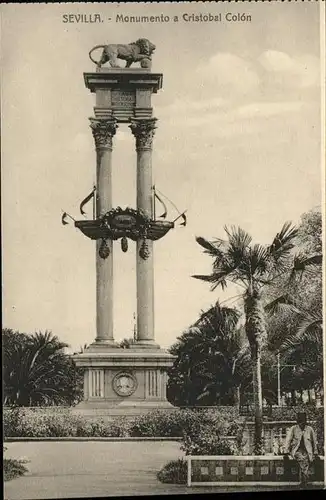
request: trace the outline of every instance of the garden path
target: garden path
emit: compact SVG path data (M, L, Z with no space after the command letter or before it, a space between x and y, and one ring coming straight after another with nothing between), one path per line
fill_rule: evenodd
M210 492L239 491L239 488L190 488L180 485L168 485L160 483L156 478L157 471L169 461L181 457L180 444L176 442L138 442L19 442L7 443L6 458L22 458L30 460L27 465L29 472L23 477L5 483L5 499L10 500L45 499L83 497L87 498L131 495L184 494L198 492Z

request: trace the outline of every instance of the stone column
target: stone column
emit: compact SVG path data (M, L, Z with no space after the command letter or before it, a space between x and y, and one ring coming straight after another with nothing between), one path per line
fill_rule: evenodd
M137 242L136 272L137 276L137 343L146 346L156 346L154 339L154 277L153 254L153 242L147 239L147 249L145 258L141 250L144 241L141 240ZM153 217L152 182L152 145L156 120L154 117L147 119L131 119L130 127L136 139L137 163L137 208L143 211L151 218Z
M113 329L113 244L112 240L96 241L96 304L97 310L96 319L96 342L110 344L114 344ZM90 123L96 147L97 164L96 217L101 216L112 208L112 140L117 128L116 120L112 119L97 119L91 118Z

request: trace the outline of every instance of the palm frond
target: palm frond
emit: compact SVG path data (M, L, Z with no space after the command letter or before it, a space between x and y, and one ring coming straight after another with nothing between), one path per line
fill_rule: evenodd
M214 275L192 275L192 278L198 279L206 282L213 283L216 281Z
M254 277L255 274L264 275L269 267L269 257L268 250L263 246L259 244L255 244L249 251L249 259L251 272Z
M317 331L321 331L323 322L322 312L318 310L317 311L311 312L306 313L298 328L297 332L297 336L300 338L304 337L308 337L313 334Z
M230 245L237 248L242 248L243 249L249 247L250 244L252 240L252 238L246 231L241 228L237 226L232 225L229 229L227 226L224 226L224 229L228 236L229 242Z
M285 256L289 254L290 250L294 247L294 240L298 233L298 229L294 226L293 227L291 222L286 222L279 233L277 233L271 245L267 247L267 250L274 259L278 260Z
M296 279L300 280L304 274L308 273L311 269L311 267L320 266L322 263L323 258L321 254L317 254L312 256L307 257L303 254L295 254L293 260L293 265L290 271L289 283L293 283Z
M272 315L285 310L291 310L289 311L300 313L300 311L297 306L295 299L288 294L284 294L279 296L267 304L265 305L264 310L268 313Z
M202 237L196 237L196 241L200 246L204 248L204 253L206 253L213 257L223 258L223 253L219 248L217 243L215 244L209 241Z
M302 271L306 270L307 267L313 265L318 265L322 264L322 256L321 254L317 254L309 257L305 257L302 255L296 255L294 258L293 266L296 271Z

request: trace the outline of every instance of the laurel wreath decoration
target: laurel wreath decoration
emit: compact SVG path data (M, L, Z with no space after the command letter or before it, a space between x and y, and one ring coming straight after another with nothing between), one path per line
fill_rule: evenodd
M144 259L148 259L150 252L147 240L147 234L152 220L142 209L133 209L128 207L124 209L118 207L107 212L100 218L101 224L107 230L109 239L116 240L121 238L121 248L124 253L128 251L128 238L137 241L142 240L142 244L139 251L139 256ZM103 258L107 258L110 252L105 239L103 241L98 254Z

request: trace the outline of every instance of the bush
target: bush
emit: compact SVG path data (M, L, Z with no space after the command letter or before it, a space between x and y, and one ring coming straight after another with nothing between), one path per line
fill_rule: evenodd
M128 435L128 422L124 419L107 422L103 420L90 421L80 416L71 414L69 409L62 410L58 412L57 410L36 411L26 408L18 408L10 409L6 408L4 412L4 433L5 437L73 437L77 436L84 437L119 437Z
M315 425L314 427L317 435L318 449L318 453L321 455L325 456L325 451L324 430L324 417L321 413L316 421Z
M277 420L284 421L291 420L295 421L297 413L301 411L306 412L308 420L313 421L317 420L319 418L324 415L324 407L316 407L312 405L306 404L300 404L302 405L291 406L287 406L281 407L273 406L269 418L271 420Z
M99 437L124 437L128 436L128 423L125 418L111 422L107 422L103 420L85 421L78 427L76 436Z
M17 436L17 430L19 427L20 409L18 408L4 408L3 411L3 430L4 436L11 437Z
M9 481L25 474L28 470L24 464L28 462L25 460L10 459L4 458L3 461L3 473L4 481ZM4 453L7 449L4 445L3 449Z
M221 416L218 411L206 409L204 410L179 409L170 411L154 411L136 418L131 422L129 431L131 436L138 437L146 436L157 437L171 437L182 438L186 434L196 434L200 426L205 425L210 426L218 431L222 434L234 435L238 432L239 426L237 423Z
M180 459L178 460L170 461L157 473L157 477L159 481L163 483L182 484L187 484L187 461Z
M221 416L217 410L201 410L181 409L169 411L156 411L134 418L131 422L124 418L116 419L112 421L96 420L88 420L80 416L72 414L69 409L33 409L20 407L22 408L4 408L4 436L9 437L121 437L127 436L138 437L161 437L182 438L186 435L191 437L197 434L200 428L204 426L211 428L219 435L226 435L237 436L241 429L238 423L230 419Z
M4 459L3 462L3 467L4 481L9 481L21 476L25 474L28 470L24 465L24 461L12 459Z
M186 455L232 455L236 453L237 449L233 443L222 437L208 426L202 426L195 435L186 434L181 445L181 450L185 452Z

